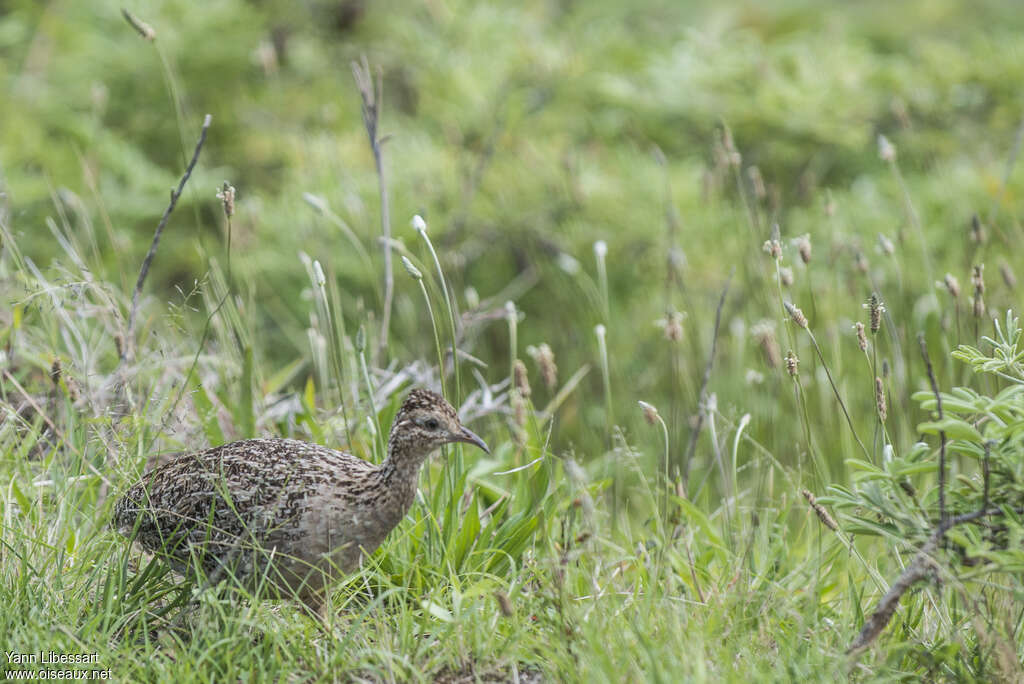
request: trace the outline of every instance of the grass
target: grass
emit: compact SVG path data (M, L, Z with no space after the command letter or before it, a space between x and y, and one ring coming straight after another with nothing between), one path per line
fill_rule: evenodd
M1019 327L1007 310L1019 308L1020 175L1019 14L1001 3L806 4L709 6L670 3L372 4L351 17L352 4L216 1L200 10L172 0L135 13L157 33L155 43L138 36L113 3L17 3L0 20L0 76L6 87L0 143L0 602L0 641L6 653L88 653L117 680L650 681L1019 680L1024 643L1019 551L1021 486ZM141 555L107 527L115 498L160 456L257 434L315 440L376 461L404 388L440 383L494 455L458 450L430 462L414 510L357 574L336 587L327 626L288 603L247 596L228 580L210 592ZM205 147L162 237L131 328L135 279L172 186L182 176L205 112L214 115ZM921 577L865 652L847 653L879 601L909 567ZM366 54L363 91L381 68L384 105L368 143L359 90L346 65ZM998 507L1001 512L947 530L926 572L915 564L941 517ZM216 194L226 180L238 190L234 215L226 218ZM380 236L405 268L390 282ZM917 340L923 333L938 392L933 392ZM971 287L956 293L938 281L947 272Z

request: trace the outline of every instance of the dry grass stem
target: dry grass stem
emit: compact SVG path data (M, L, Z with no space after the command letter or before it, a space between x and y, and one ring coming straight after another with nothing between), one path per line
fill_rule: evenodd
M697 414L696 423L690 435L682 466L682 476L684 489L688 481L689 468L698 437L705 418L705 407L707 388L710 378L718 342L721 324L721 316L734 272L731 270L729 278L724 286L717 306L711 346L707 362L705 366L701 387L698 396L699 405Z
M381 333L379 337L377 352L378 359L383 357L387 350L394 293L394 281L392 261L392 248L387 179L383 159L383 141L379 134L379 124L383 101L383 80L382 71L378 68L374 79L367 60L364 55L360 62L353 61L351 65L352 73L362 100L362 117L374 159L378 180L384 266L384 299L381 320Z
M184 188L194 169L207 136L208 130L212 122L212 116L207 114L204 119L199 138L194 149L193 155L184 172L176 188L171 190L170 201L161 218L156 229L148 252L143 261L137 281L133 292L128 324L127 343L122 346L120 357L122 362L134 353L135 342L134 336L139 296L156 252L163 231L171 214L175 208Z

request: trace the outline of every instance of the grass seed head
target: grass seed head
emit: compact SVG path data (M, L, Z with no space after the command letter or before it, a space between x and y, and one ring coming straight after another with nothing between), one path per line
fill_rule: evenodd
M514 381L515 386L521 396L524 398L530 397L532 393L528 378L526 367L522 360L516 359L513 365Z
M869 263L863 252L858 251L855 256L855 267L858 272L862 274L867 274L870 267Z
M215 196L221 200L225 217L229 219L235 214L235 203L236 189L225 180Z
M882 252L887 256L892 256L895 250L895 246L891 239L880 233L878 235L879 246Z
M415 214L411 221L411 225L413 229L422 234L425 234L427 230L427 225L424 219L418 214Z
M547 343L541 343L540 345L527 347L527 352L537 364L542 378L549 391L553 390L557 383L557 367L552 349Z
M983 276L984 264L979 264L974 266L972 274L972 283L974 287L973 308L973 313L976 318L982 318L985 313L985 305L983 296L985 291L985 285Z
M864 324L858 320L854 326L856 333L859 347L862 352L866 352L868 344Z
M886 399L883 382L881 378L877 377L875 379L875 394L876 406L880 420L885 423L887 416L887 408Z
M867 306L869 311L870 323L870 330L873 335L879 332L881 325L882 315L885 311L885 307L877 293L873 292L870 297Z
M806 329L808 328L808 322L803 312L791 303L787 301L788 302L784 302L784 306L793 321L800 327Z
M779 261L782 257L782 248L780 234L780 228L778 223L773 223L770 238L763 245L763 250L771 256L774 260Z
M525 427L527 418L527 411L526 398L521 395L518 389L514 389L511 394L511 400L513 407L514 417L514 421L517 428L515 437L520 444L525 443L526 439Z
M958 299L961 291L959 282L958 282L957 278L950 273L947 273L944 278L943 283L944 286L947 291L954 300Z
M781 267L779 273L779 277L782 285L788 288L792 286L794 282L794 274L792 268L788 267Z
M879 158L886 162L893 162L896 157L896 149L886 136L879 134L877 140Z
M752 187L755 198L760 201L764 200L767 196L767 191L762 174L756 165L752 165L747 170L747 175Z
M798 371L799 359L793 350L789 350L786 355L785 362L786 369L789 375L793 377L798 376L799 370Z
M664 317L654 323L663 330L665 339L671 342L679 342L683 336L683 330L682 323L686 315L677 311L671 311Z
M794 239L794 243L802 261L805 265L809 264L812 254L812 247L809 234L805 234Z
M1013 271L1007 262L1001 261L999 265L1000 274L1006 286L1011 289L1016 288L1017 280Z
M985 229L978 215L974 214L972 217L969 234L970 241L977 245L984 244L986 237Z
M126 9L122 9L122 14L125 19L142 38L151 42L155 40L156 36L155 30L148 24L144 22L131 12Z
M817 502L816 498L808 489L804 489L800 492L808 502L811 508L822 523L831 530L835 532L839 532L839 526L826 509L821 504Z
M766 361L771 368L777 368L782 362L780 349L775 336L775 325L774 321L764 319L754 324L750 330L752 335L761 348L765 356Z
M645 420L649 425L655 425L658 421L659 417L659 413L656 407L649 403L644 401L638 401L639 406L642 408Z
M327 202L323 197L312 194L313 193L304 192L302 196L304 201L315 211L322 216L329 211L329 206Z
M984 264L978 264L973 267L972 276L972 283L976 295L984 294L985 290L985 286L983 274L984 268Z
M423 276L422 272L404 255L400 257L404 268L410 276L417 280L422 280Z

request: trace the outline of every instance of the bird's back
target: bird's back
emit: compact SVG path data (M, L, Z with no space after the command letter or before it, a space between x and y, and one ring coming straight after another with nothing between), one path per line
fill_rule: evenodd
M129 489L116 506L112 523L123 534L129 535L137 528L136 538L147 550L164 552L181 569L197 557L207 573L222 564L229 555L243 548L265 549L269 542L286 552L290 542L301 543L306 519L317 501L328 494L343 507L359 500L347 494L359 491L376 467L351 455L309 443L286 439L249 439L179 456L151 471Z

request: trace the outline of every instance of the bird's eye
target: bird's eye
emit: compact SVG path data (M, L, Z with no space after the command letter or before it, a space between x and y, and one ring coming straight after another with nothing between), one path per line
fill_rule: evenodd
M428 418L424 423L425 427L430 430L437 430L439 426L439 421L435 418Z

